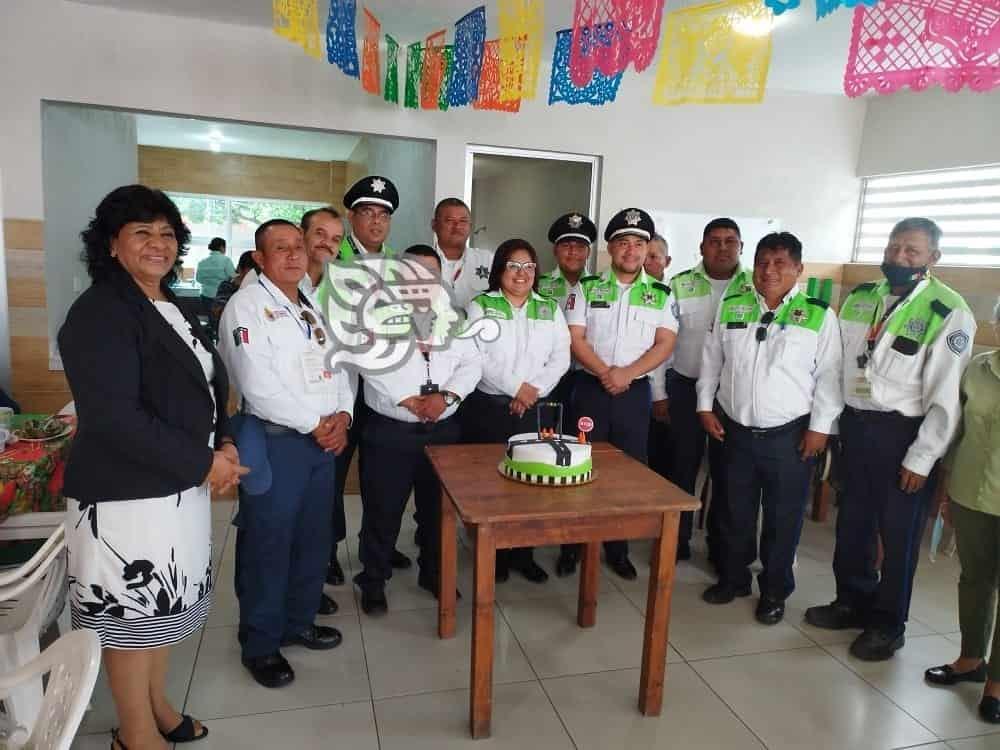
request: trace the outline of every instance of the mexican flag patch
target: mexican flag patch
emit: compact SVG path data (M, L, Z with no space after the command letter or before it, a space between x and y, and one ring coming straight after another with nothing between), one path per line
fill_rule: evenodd
M249 345L249 330L245 327L237 327L232 331L235 344L238 347L242 345Z

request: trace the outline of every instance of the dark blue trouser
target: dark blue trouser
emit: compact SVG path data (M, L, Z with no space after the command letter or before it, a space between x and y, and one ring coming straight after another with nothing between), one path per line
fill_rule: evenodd
M269 491L260 495L241 494L236 524L237 528L235 587L240 606L239 637L245 659L277 652L283 637L299 632L313 623L321 597L330 547L330 519L334 474L334 456L322 450L311 435L290 432L279 435L267 435L268 456L274 480Z
M872 625L888 626L901 633L905 628L929 501L936 483L936 470L918 493L908 494L899 489L899 472L907 450L914 440L923 419L905 417L897 413L860 412L847 407L841 416L840 423L844 463L844 490L840 498L837 521L837 540L833 566L837 584L837 598L867 614ZM882 540L884 553L880 576L875 567L878 537Z
M461 436L458 420L453 417L430 424L404 422L371 412L361 439L366 458L361 468L363 516L360 534L359 557L364 569L356 581L362 589L379 590L392 575L391 558L399 533L403 514L412 491L414 495L420 550L418 561L421 575L436 581L439 569L441 485L424 449L427 445L459 443Z
M773 430L758 431L740 425L729 419L722 420L726 430L723 451L727 485L727 511L720 520L722 536L721 580L739 588L752 582L746 551L756 536L758 507L763 504L763 526L760 549L763 570L757 581L762 595L782 602L795 590L793 563L802 528L811 478L814 470L814 458L803 462L798 448L809 423L805 417Z
M364 460L363 452L358 448L369 410L363 398L363 382L359 377L357 394L354 407L352 424L348 432L348 442L341 454L335 457L335 470L331 525L332 537L330 562L334 561L337 555L337 545L346 538L346 523L344 501L344 491L351 461L356 449L358 453L359 472Z
M634 459L646 464L651 407L651 390L648 378L636 379L625 393L614 397L605 391L598 379L588 373L582 372L576 378L573 395L573 414L579 416L588 416L593 419L594 428L588 437L591 442L609 442ZM605 557L610 560L628 555L628 542L621 540L604 542Z
M672 433L674 437L672 444L671 469L668 478L689 494L695 494L697 477L707 443L712 496L706 519L707 543L710 558L717 562L721 560L719 519L727 507L725 474L722 456L722 443L708 437L703 428L697 412L696 380L671 372L667 380ZM679 540L688 540L692 537L694 512L685 512L680 515ZM756 538L754 538L750 563L756 558Z

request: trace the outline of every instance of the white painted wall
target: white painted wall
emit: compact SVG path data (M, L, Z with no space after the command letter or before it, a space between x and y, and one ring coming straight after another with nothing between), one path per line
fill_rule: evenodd
M769 93L763 105L659 108L649 104L655 70L625 74L616 105L605 108L546 106L548 72L543 68L538 101L526 103L519 115L462 110L444 112L403 110L364 93L358 84L324 62L315 61L265 29L130 12L54 0L6 0L0 30L0 154L7 217L42 218L40 100L47 99L272 124L423 138L435 141L435 198L463 194L465 145L469 143L544 149L602 155L603 163L599 224L624 205L648 205L671 211L752 216L781 216L784 227L799 234L807 246L824 249L823 260L846 260L850 257L859 187L855 172L866 103L837 96Z
M395 249L401 251L414 244L430 244L433 238L430 226L430 219L435 204L434 197L435 182L434 175L435 165L434 144L426 141L379 137L368 137L367 161L369 173L384 175L393 181L400 195L400 207L393 213L389 243Z
M858 174L864 176L940 169L1000 163L1000 88L986 93L976 93L965 90L951 94L938 87L917 93L906 91L883 97L874 97L869 102L859 159Z

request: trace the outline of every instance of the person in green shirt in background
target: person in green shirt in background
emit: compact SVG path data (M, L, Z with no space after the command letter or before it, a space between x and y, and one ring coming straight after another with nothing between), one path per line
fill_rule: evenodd
M979 710L982 719L992 723L1000 723L1000 629L993 633L1000 568L1000 350L996 349L974 356L961 380L962 419L957 436L944 462L946 473L941 482L943 507L954 527L962 570L958 585L961 636L961 656L953 663L926 669L925 678L929 684L950 686L960 682L986 683ZM993 314L994 333L1000 345L1000 302L999 298ZM988 665L985 659L992 631L992 648Z
M220 237L214 237L209 243L209 255L198 263L196 274L196 280L201 286L201 296L206 312L210 309L216 295L219 284L233 277L236 271L231 259L226 255L226 241Z

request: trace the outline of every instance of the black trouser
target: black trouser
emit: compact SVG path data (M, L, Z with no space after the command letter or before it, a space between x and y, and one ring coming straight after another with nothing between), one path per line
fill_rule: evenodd
M364 569L357 581L363 589L380 590L392 574L391 557L399 534L402 518L410 493L414 492L420 545L418 560L421 575L436 581L439 569L441 485L424 449L427 445L457 443L461 439L458 419L450 418L430 424L403 422L370 411L361 442L366 461L360 466L363 512L359 550L359 557Z
M560 380L556 386L544 400L551 402L558 402L563 405L563 426L566 434L577 434L577 419L572 410L572 397L577 377L581 371L570 369Z
M364 464L364 451L358 447L370 409L365 402L363 392L363 383L359 377L358 390L354 406L352 424L348 432L348 439L346 447L336 458L336 469L331 521L332 530L331 563L337 559L337 545L346 538L346 524L344 498L344 490L351 461L356 449L358 453L359 475Z
M807 415L781 427L762 430L745 427L729 419L723 420L725 431L723 454L728 487L727 512L721 520L722 541L721 580L735 587L749 586L751 577L746 551L757 532L758 505L763 504L763 528L760 547L763 570L758 579L761 595L779 601L786 599L794 589L793 565L803 523L815 459L802 460L799 447L810 420Z
M886 413L855 410L846 406L840 420L844 465L844 484L838 510L836 547L833 566L837 582L837 598L860 610L874 626L888 627L901 634L905 629L928 506L936 484L936 470L932 471L923 488L914 494L904 493L899 486L899 472L908 449L915 439L923 418L905 417L896 412ZM884 553L880 574L875 565L879 537L882 541Z
M646 463L651 407L651 390L648 378L642 378L634 381L626 392L616 396L610 395L602 386L598 379L582 370L575 381L572 410L574 415L587 416L593 419L594 429L588 436L591 442L609 442L634 459ZM624 558L628 553L628 542L623 540L604 541L605 556L609 561ZM578 550L578 545L564 545L564 549Z
M510 436L521 433L538 433L537 414L535 409L527 410L523 416L519 417L510 412L511 397L487 394L477 389L465 399L458 413L462 430L462 440L466 443L498 443L506 445ZM518 569L533 563L533 547L518 548L497 550L496 567L498 571L505 572L512 567Z

